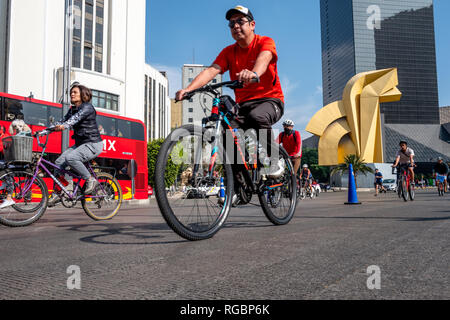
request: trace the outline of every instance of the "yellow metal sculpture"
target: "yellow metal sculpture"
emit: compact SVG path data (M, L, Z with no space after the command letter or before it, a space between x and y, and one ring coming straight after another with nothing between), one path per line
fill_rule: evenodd
M317 112L313 117L306 128L307 131L320 137L319 144L319 165L327 166L336 165L344 162L345 155L356 154L367 163L384 163L380 117L380 103L398 101L402 95L398 88L398 77L396 68L386 69L361 73L354 76L347 84L344 90L342 100L329 104Z

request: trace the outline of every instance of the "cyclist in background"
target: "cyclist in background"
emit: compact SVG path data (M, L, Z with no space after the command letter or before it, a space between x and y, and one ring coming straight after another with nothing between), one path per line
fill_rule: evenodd
M378 193L379 188L381 193L381 191L385 191L386 193L386 189L383 186L383 176L381 172L376 167L375 172L375 179L374 183L375 191L375 196L379 195L378 194Z
M401 165L407 166L410 174L412 183L414 183L415 179L414 178L414 157L415 155L413 150L407 146L407 142L405 141L400 141L399 145L400 149L397 153L395 162L392 167L396 167L400 164ZM397 180L399 177L400 172L398 169L397 172Z
M292 162L294 166L294 173L296 176L301 164L302 150L302 142L300 132L294 130L294 122L291 120L285 120L283 123L284 131L280 133L276 141L278 144L282 144L284 148L291 158Z
M435 165L433 169L435 176L436 182L436 186L438 186L438 182L442 183L444 186L444 192L447 192L447 186L446 179L449 172L449 168L446 163L443 162L443 158L442 157L438 157L438 161Z
M302 179L302 185L309 189L312 194L312 174L307 164L304 164L302 169L300 173L301 181Z
M232 37L236 42L222 50L211 66L202 71L186 88L176 92L176 100L181 101L187 92L200 88L207 84L218 75L229 71L231 81L238 80L244 82L244 88L235 89L236 102L240 105L237 116L231 123L231 127L245 130L254 129L259 133L260 130L267 130L267 137L274 142L272 125L279 121L284 112L284 98L277 70L277 64L278 56L273 39L255 34L255 20L250 10L242 6L237 6L227 11L226 16ZM277 178L281 176L284 171L283 165L276 161L271 161L268 177ZM251 83L255 78L258 83Z

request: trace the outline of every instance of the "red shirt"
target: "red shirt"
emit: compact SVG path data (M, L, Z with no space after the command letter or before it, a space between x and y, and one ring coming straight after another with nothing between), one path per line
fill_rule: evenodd
M280 81L277 72L277 64L278 56L276 50L275 42L271 38L263 36L255 35L255 37L247 48L242 48L236 43L223 49L216 59L213 64L220 66L222 74L230 70L230 80L237 80L236 74L245 69L250 70L254 68L256 60L260 53L264 51L271 51L273 58L268 67L266 72L260 77L260 82L250 84L244 88L235 90L236 102L240 103L245 101L263 98L279 98L284 104L284 96L281 87Z
M280 134L276 140L278 144L282 143L284 148L291 157L301 157L302 155L302 143L301 136L299 131L295 131L294 133L290 135L286 135L284 132L280 133ZM294 136L295 134L295 138L294 140Z

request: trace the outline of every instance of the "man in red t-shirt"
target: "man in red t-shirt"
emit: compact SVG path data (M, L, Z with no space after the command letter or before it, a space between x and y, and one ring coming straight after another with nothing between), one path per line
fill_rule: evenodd
M176 100L181 100L187 92L197 89L207 84L218 75L230 71L230 80L238 80L244 82L244 87L235 91L236 101L241 106L237 117L231 122L232 128L240 128L244 130L253 129L259 131L266 129L268 137L273 141L272 125L279 121L284 112L284 97L277 71L277 63L278 57L274 41L271 38L255 34L255 23L254 18L250 10L242 6L237 6L226 13L226 17L233 38L236 42L222 50L211 66L202 71L186 88L176 92ZM277 170L271 170L269 176L276 178L283 173L283 168L278 166ZM252 82L256 77L257 83Z
M294 172L296 175L300 167L302 154L302 142L300 132L294 130L294 122L291 120L287 120L283 122L284 131L280 133L276 141L278 144L282 144L284 148L291 158L292 162L294 166Z

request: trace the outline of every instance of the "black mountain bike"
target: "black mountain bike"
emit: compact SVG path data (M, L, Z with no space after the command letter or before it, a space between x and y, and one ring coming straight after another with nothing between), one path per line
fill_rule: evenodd
M225 221L237 196L241 205L250 202L252 195L257 195L264 214L275 225L283 225L289 223L295 212L297 198L296 193L296 181L290 157L282 147L271 141L271 152L278 150L278 166L284 170L277 178L269 178L267 166L261 163L249 149L249 145L258 146L258 142L253 134L243 136L231 127L230 122L235 116L239 106L230 96L220 94L219 88L226 87L233 89L242 87L242 83L237 81L229 81L212 85L208 85L188 93L183 99L189 99L199 93L206 93L214 96L211 116L204 118L201 127L193 125L185 125L173 131L161 146L157 159L155 173L155 194L159 208L166 222L180 236L189 240L200 240L209 238L219 231ZM174 186L176 191L168 195L166 190Z

